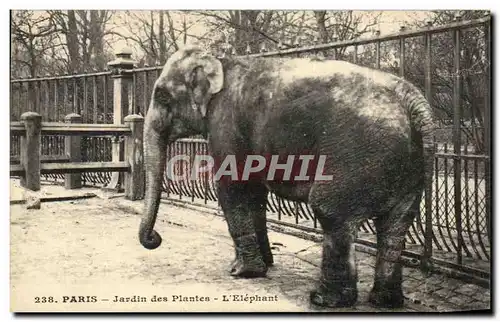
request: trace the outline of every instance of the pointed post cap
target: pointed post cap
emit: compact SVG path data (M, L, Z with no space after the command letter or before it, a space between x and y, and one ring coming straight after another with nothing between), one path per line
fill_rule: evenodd
M133 69L134 65L136 63L132 58L132 50L128 47L123 47L115 51L115 53L116 59L108 63L108 67L121 70L129 69Z

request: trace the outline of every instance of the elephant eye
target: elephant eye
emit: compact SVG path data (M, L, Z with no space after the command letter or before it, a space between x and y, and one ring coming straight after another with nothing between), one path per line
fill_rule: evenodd
M154 100L158 103L162 105L167 105L171 102L172 98L171 94L169 92L166 88L158 87L157 87L154 93Z

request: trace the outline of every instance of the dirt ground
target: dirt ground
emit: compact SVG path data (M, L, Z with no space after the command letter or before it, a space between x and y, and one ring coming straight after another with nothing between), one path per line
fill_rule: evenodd
M320 244L277 232L271 231L270 236L276 263L266 278L252 279L233 279L226 270L234 255L233 246L223 219L209 212L201 212L162 203L156 228L163 238L163 244L155 250L146 250L139 244L137 236L143 202L130 202L121 197L108 199L109 195L98 192L98 197L73 201L43 202L40 210L27 210L24 204L11 205L11 310L16 312L39 311L117 311L179 312L278 311L295 312L326 311L377 311L367 304L367 296L373 280L373 256L365 255L358 256L360 293L357 307L350 309L327 310L309 306L308 295L319 275ZM403 311L439 311L457 309L451 306L432 307L408 302Z

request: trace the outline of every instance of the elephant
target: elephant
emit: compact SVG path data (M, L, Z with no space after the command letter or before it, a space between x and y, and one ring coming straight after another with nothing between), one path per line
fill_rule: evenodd
M325 155L323 171L328 180L275 180L264 175L257 175L247 180L219 179L217 183L218 198L235 248L235 259L230 267L230 274L239 278L264 277L273 262L266 225L266 199L269 192L289 200L308 203L321 226L323 232L321 273L316 288L308 294L311 304L326 307L350 307L356 304L358 297L354 241L359 227L366 219L372 218L376 228L377 250L374 284L369 294L368 302L377 307L400 307L404 305L402 286L402 268L400 262L405 236L418 212L426 181L432 177L429 139L432 135L434 124L431 106L418 88L406 80L392 74L343 61L315 58L217 57L194 45L187 45L169 57L154 85L150 105L145 117L144 132L144 154L146 185L144 211L139 230L139 241L146 249L155 249L162 243L161 237L154 229L158 210L166 159L166 147L177 139L198 135L207 138L211 155L218 161L232 155L240 162L250 155Z

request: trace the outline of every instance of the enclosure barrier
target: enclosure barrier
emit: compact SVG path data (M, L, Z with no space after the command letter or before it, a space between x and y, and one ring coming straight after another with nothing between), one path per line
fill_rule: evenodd
M413 30L404 26L396 34L382 35L377 30L374 37L362 39L357 34L352 39L327 43L301 44L298 38L293 44L263 43L259 53L253 53L248 45L245 57L250 59L260 57L312 57L321 56L325 59L340 59L387 71L408 78L409 53L415 52L414 42L420 40L422 77L415 82L431 103L440 89L433 80L438 67L432 50L438 37L449 37L451 49L449 60L451 64L449 89L452 133L445 129L436 135L432 192L426 194L421 211L407 234L405 254L419 260L487 280L490 276L491 240L491 187L490 164L491 149L490 54L490 31L491 17L488 15L479 19L464 22L458 15L453 23L434 27L430 21L425 27ZM110 71L85 74L11 80L11 118L18 121L23 112L35 111L51 122L68 122L63 116L72 113L80 114L84 123L107 123L122 124L124 115L147 113L155 80L160 74L163 66L134 68L130 50L116 52L116 59L109 64ZM473 121L468 129L463 119L465 81L461 71L464 46L463 39L470 32L477 33L484 45L484 59L487 63L482 76L486 79L483 96L475 103L484 105L484 115L471 115L482 122L478 127ZM267 208L271 219L283 225L313 232L321 232L315 217L308 205L284 200L270 193ZM172 181L164 178L163 188L167 196L194 202L213 203L217 201L216 190L211 176L206 174L196 181ZM122 157L121 140L115 136L84 138L81 138L82 161L119 163ZM65 154L67 138L42 131L40 167L48 167L53 163L67 163ZM183 154L208 153L206 141L199 139L182 139L168 146L168 155ZM89 183L120 187L122 179L117 173L98 172L88 168L88 172L83 172L81 180ZM372 221L367 221L361 226L359 242L375 247L375 231ZM16 136L11 136L11 158L16 159L21 153L20 142ZM484 138L484 150L469 145L474 138L470 133L481 133ZM398 61L398 65L393 67L381 58L389 46L391 51L389 56ZM234 52L227 50L220 53L221 57L229 58ZM52 177L60 181L64 177ZM179 170L186 166L181 164Z
M11 135L20 136L20 164L13 164L10 168L10 176L21 176L21 185L30 190L36 191L40 190L40 175L54 173L65 174L65 185L67 189L81 188L81 180L80 173L89 171L94 172L124 172L125 197L131 200L141 199L144 195L143 136L143 128L144 118L139 115L129 115L124 118L125 125L91 124L82 124L80 115L72 113L66 116L67 124L61 123L43 122L40 114L33 112L27 112L21 115L21 122L11 122L10 127ZM125 136L125 157L124 161L100 162L81 162L81 135L90 136ZM61 162L47 163L41 162L41 134L48 135L58 135L66 137L65 146L65 151L69 162Z

